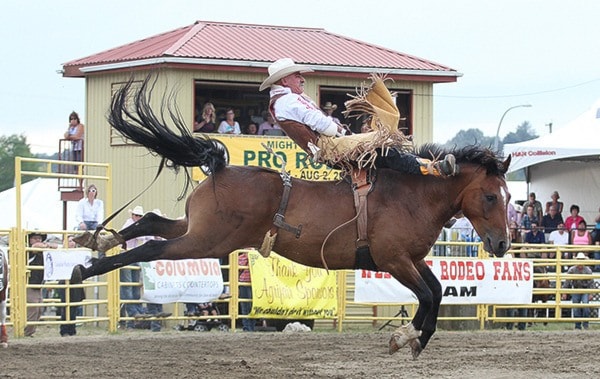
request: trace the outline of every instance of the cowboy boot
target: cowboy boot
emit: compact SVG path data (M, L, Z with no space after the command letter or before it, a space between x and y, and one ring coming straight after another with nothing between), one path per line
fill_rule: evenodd
M441 177L453 176L457 175L459 171L459 167L456 163L454 155L448 153L442 161L432 161L427 159L421 158L416 158L419 162L420 166L420 170L422 175L431 175Z

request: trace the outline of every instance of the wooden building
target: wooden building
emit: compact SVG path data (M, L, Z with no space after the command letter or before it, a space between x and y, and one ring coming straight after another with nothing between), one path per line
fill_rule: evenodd
M175 95L177 107L191 129L196 115L207 100L216 105L218 116L227 107L233 107L240 125L253 116L259 116L268 104L268 91L258 92L258 86L266 78L268 65L279 58L288 57L301 64L309 65L315 71L304 75L307 80L306 93L321 105L328 101L338 105L335 115L344 121L341 112L348 93L352 93L373 73L381 73L393 80L389 82L390 89L398 93L398 106L405 119L400 126L408 134L412 134L417 144L431 141L433 126L433 83L455 82L462 75L450 68L430 61L329 32L323 29L199 21L193 24L63 64L63 76L73 78L86 78L85 160L91 162L106 162L112 164L113 186L113 203L116 209L148 186L155 174L159 159L150 155L146 149L126 142L112 130L106 120L112 93L130 79L141 80L151 73L158 74L152 104L158 110L163 99L171 94ZM170 218L183 215L184 201L176 201L183 188L184 178L170 173L163 173L156 184L132 205L141 204L146 211L158 208ZM112 224L118 229L129 215L123 212Z

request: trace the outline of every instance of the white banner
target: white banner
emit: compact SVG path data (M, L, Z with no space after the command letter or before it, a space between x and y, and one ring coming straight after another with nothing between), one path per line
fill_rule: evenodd
M188 259L175 261L169 260L160 260L140 263L143 281L143 290L142 300L152 303L163 304L177 302L200 303L209 302L218 298L223 293L223 281L221 269L218 259Z
M442 304L525 304L531 302L533 285L533 261L525 259L472 259L432 258L425 260L435 275L441 281L443 295ZM374 272L366 270L355 270L355 302L394 303L417 302L416 296L408 289L402 285L388 273Z
M74 266L79 265L90 266L90 262L92 257L91 251L86 249L76 250L78 249L60 250L52 250L43 251L44 267L44 280L70 280L73 269Z

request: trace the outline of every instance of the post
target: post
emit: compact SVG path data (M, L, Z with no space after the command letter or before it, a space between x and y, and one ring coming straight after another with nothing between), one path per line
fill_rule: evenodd
M519 105L513 106L507 109L503 114L498 125L497 131L494 142L494 151L498 151L499 143L499 134L502 123L504 118L509 111L516 108L523 107L530 107L533 105L529 104L523 104Z

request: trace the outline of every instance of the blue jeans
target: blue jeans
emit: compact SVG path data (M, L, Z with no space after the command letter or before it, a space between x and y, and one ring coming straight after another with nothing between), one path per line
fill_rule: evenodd
M135 286L121 285L120 290L120 296L121 300L140 300L140 286ZM131 269L120 269L120 281L123 283L139 283L140 279L140 271ZM141 304L137 303L126 303L124 306L128 317L134 317L139 314L143 314L144 310ZM128 321L125 327L133 327L133 321Z
M239 295L240 299L252 299L252 288L249 286L239 286ZM255 319L243 318L242 321L243 331L255 331ZM252 302L240 302L240 315L248 315L252 308Z
M571 294L572 303L576 304L577 303L589 304L589 293L583 294ZM578 318L590 318L590 308L573 308L573 317ZM575 329L581 329L582 323L580 322L575 322ZM583 328L587 329L589 324L587 321L583 321Z
M507 309L507 317L517 317L522 318L527 317L527 309L525 308L520 308L516 309ZM525 330L526 328L526 323L524 322L519 322L516 327L520 330ZM506 325L507 329L512 330L513 328L513 323L511 322Z
M147 310L149 314L154 315L158 314L163 312L163 305L161 304L148 303L147 306ZM159 332L161 330L162 324L161 326L161 321L155 320L154 320L150 322L150 327L151 331L155 332Z

